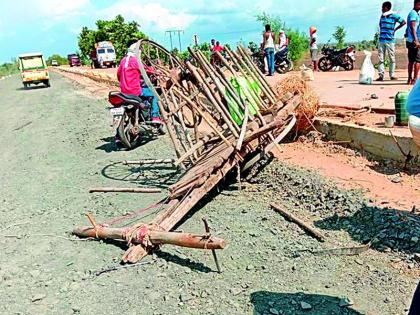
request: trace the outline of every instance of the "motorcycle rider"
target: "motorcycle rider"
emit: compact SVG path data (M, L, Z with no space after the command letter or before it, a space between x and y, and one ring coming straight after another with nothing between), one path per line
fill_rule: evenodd
M288 48L289 41L284 31L285 30L280 30L279 34L278 43L278 51L280 52Z
M151 117L152 123L157 124L164 124L160 117L158 102L157 98L153 94L149 87L142 85L142 79L140 69L135 53L137 40L130 42L131 46L130 46L126 55L121 61L117 72L117 76L120 83L120 88L122 93L135 96L142 97L152 97L151 112ZM155 70L151 67L143 65L145 69L148 74L154 74Z

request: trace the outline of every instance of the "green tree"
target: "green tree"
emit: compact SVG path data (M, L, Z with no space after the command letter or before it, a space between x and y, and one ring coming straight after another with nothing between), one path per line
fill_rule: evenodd
M373 42L374 47L377 48L379 44L380 33L379 28L379 26L376 30L374 37Z
M289 27L283 22L279 16L273 16L264 12L261 14L257 15L257 21L261 22L264 25L269 24L273 32L278 36L278 32L283 29L289 39L289 50L290 58L295 62L301 60L308 48L308 44L309 40L308 36L298 30Z
M337 26L335 31L332 36L336 40L337 44L337 49L342 49L345 47L345 43L346 31L344 27L345 26Z
M123 58L127 50L129 41L133 39L141 39L146 38L146 35L140 31L140 27L138 23L134 21L129 22L125 22L124 18L120 15L118 15L112 20L100 20L96 21L96 30L92 30L86 27L83 27L81 33L79 34L78 41L80 51L82 59L86 59L89 58L90 53L94 48L95 43L102 41L111 41L115 48L118 63Z
M4 76L11 75L17 73L19 70L17 64L18 63L14 60L12 60L12 62L5 63L1 65L0 66L0 78Z
M46 60L47 64L47 65L51 66L52 60L56 60L57 61L59 65L64 65L68 64L68 61L66 57L61 56L57 54L53 54Z

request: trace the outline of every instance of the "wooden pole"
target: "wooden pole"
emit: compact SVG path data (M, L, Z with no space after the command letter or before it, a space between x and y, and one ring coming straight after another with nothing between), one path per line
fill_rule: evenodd
M212 94L207 84L198 71L188 62L187 61L187 66L197 80L198 82L202 84L203 90L207 97L211 102L215 108L220 114L223 120L226 124L233 135L237 138L239 137L238 130L239 132L239 127L235 125L232 124L230 119L225 113L217 102L217 101Z
M100 188L91 188L88 193L160 193L162 189L152 188L117 188L107 187L104 187Z
M252 71L253 68L254 73L256 73L260 79L260 82L265 85L266 89L268 90L274 100L276 98L275 95L276 95L272 89L271 88L269 84L266 80L264 76L261 72L256 66L253 62L248 54L245 50L241 45L238 45L238 51L241 55L242 56L244 61L247 62L248 66Z
M146 241L150 241L151 245L155 246L167 244L177 246L198 249L216 250L226 248L226 241L220 238L214 237L207 237L204 235L197 235L189 233L179 233L154 230L150 227L146 226L142 226L136 229L126 228L112 228L104 227L99 225L96 229L91 227L76 228L73 232L73 234L82 238L95 238L107 240L120 240L129 242L134 245L145 245Z
M165 164L169 164L174 165L176 160L174 159L143 159L145 160L133 161L124 161L123 164L126 165L148 165Z
M219 136L226 144L231 145L232 145L213 123L209 120L205 114L199 109L197 105L192 102L189 98L176 90L174 90L180 97L185 99L186 101L190 103L190 104L197 112L206 122L213 130L215 132L219 135Z
M314 228L310 226L305 222L294 215L288 212L282 208L275 204L271 204L271 207L287 219L292 222L297 224L298 225L304 230L317 239L322 242L325 242L325 236L320 233L319 231Z

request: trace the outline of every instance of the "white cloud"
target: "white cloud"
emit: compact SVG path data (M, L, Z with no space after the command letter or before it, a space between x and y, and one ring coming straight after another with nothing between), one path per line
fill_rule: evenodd
M40 16L48 17L56 21L67 20L79 16L85 15L85 12L89 9L91 4L89 0L70 0L66 1L48 0L33 0L34 8L38 8Z
M186 29L197 19L196 15L186 13L181 10L171 10L167 7L165 7L161 4L156 2L152 3L145 3L143 4L138 1L130 0L120 0L115 4L99 12L98 15L108 18L112 18L119 14L121 14L125 19L137 21L143 29L150 30L161 31L169 29Z

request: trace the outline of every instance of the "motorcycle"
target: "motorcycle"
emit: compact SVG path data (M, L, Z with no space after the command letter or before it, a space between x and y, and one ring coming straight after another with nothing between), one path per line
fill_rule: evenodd
M294 66L292 61L290 59L288 54L289 50L287 46L286 48L275 53L275 68L278 73L283 74L292 71Z
M337 50L336 48L326 45L322 48L321 52L323 56L318 62L318 66L321 71L326 72L331 70L336 67L341 67L347 71L350 71L354 69L354 64L356 60L355 55L355 50L354 46L350 46L341 50Z
M275 69L278 73L283 74L292 71L294 67L293 63L290 59L288 53L289 51L287 47L286 49L278 51L275 54ZM265 60L265 54L263 50L261 50L253 52L252 56L251 56L254 63L262 73L266 73Z
M154 139L159 135L165 134L164 128L162 124L151 123L151 108L153 97L139 97L114 91L109 93L108 99L113 108L109 109L113 120L113 127L116 134L116 139L120 140L122 145L127 149L133 149L138 143Z

